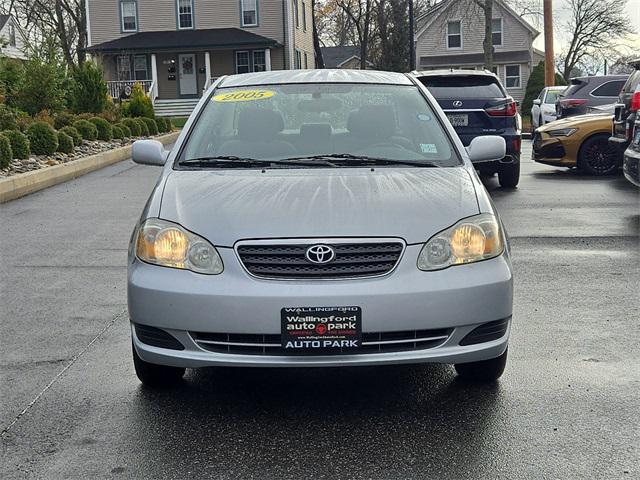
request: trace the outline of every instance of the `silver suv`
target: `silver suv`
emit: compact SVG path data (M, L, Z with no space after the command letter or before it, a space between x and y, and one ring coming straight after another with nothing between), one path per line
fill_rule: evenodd
M471 162L498 160L505 156L505 140L495 136L476 137L465 149L437 102L415 78L401 74L367 71L310 71L254 73L221 78L206 92L169 154L156 140L136 141L132 156L137 163L165 166L132 235L128 272L128 301L132 330L134 364L140 380L151 385L179 381L186 368L213 366L323 367L435 362L456 364L457 372L473 380L494 381L505 368L512 311L512 273L507 240L500 220Z

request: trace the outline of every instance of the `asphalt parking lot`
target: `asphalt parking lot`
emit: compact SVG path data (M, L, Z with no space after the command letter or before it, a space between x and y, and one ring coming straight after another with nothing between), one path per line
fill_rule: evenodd
M0 307L2 348L0 352L2 478L292 478L452 478L640 478L640 432L638 416L640 401L640 241L640 193L622 177L595 178L530 162L530 142L524 142L523 176L518 190L501 190L495 177L485 181L511 235L515 274L514 322L507 370L498 385L481 387L462 384L448 365L308 370L214 369L188 372L182 390L155 391L142 388L133 372L126 307L126 251L130 232L159 173L157 169L125 162L0 206Z

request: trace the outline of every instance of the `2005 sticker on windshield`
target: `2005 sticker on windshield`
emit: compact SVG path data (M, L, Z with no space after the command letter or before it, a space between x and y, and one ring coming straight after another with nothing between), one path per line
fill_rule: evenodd
M241 90L228 93L224 93L216 95L212 98L213 101L218 102L234 102L253 101L266 99L271 97L275 95L275 91L263 90Z

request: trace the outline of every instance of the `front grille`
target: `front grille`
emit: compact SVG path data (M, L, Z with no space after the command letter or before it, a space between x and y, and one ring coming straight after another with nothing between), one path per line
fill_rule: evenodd
M254 276L266 278L286 279L291 278L312 279L365 277L383 275L393 270L400 258L404 247L403 243L397 242L361 243L323 243L335 250L335 256L331 262L324 264L316 264L309 261L306 257L307 249L314 244L244 244L237 247L239 257L246 269Z
M343 354L363 354L397 352L428 349L438 346L444 343L451 333L453 329L433 329L429 330L417 330L390 332L366 332L362 334L362 342L361 347L354 349L320 349L308 350L302 353L310 355ZM281 336L277 334L235 334L190 332L191 336L200 347L210 352L247 355L290 355L298 353L281 347Z
M477 327L464 337L459 343L461 346L472 345L496 340L503 337L508 328L510 318L499 320L486 323Z

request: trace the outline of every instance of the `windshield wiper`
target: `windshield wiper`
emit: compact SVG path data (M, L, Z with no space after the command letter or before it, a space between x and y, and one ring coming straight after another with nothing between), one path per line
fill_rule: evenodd
M300 157L299 161L292 161L297 159L275 160L250 158L246 157L241 157L228 155L216 156L192 158L177 162L179 166L207 167L236 165L244 167L249 166L268 167L274 165L280 165L289 166L293 165L300 166L316 167L323 166L323 164L313 161L304 161L306 157ZM338 166L327 160L324 165Z
M358 155L346 153L332 153L332 154L292 157L284 159L285 162L299 160L321 160L326 159L349 160L349 162L340 166L362 165L406 165L431 168L437 168L441 166L430 161L406 160L402 160Z

